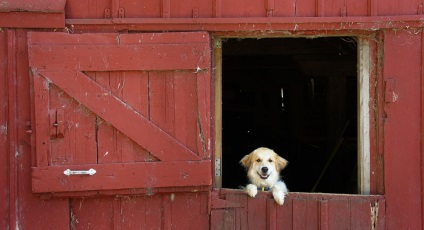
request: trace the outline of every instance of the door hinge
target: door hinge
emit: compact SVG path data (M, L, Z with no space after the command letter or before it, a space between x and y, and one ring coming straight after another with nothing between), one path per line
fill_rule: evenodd
M221 175L221 160L220 158L216 158L215 161L215 176L216 176L220 177Z

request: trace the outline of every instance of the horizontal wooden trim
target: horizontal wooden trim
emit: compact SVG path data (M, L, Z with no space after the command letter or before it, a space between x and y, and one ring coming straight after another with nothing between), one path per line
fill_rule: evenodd
M341 30L369 30L374 31L379 29L392 28L413 28L422 27L424 23L424 18L420 15L404 15L400 16L383 16L361 17L256 17L234 18L125 18L103 19L67 19L66 24L73 27L75 31L96 28L95 26L109 27L115 30L158 31L261 31L261 30L278 32L278 30L295 31L305 31L312 30L316 31Z
M65 12L56 13L58 12L53 13L37 12L0 12L0 27L5 28L65 28Z
M292 199L315 200L338 200L342 199L347 200L384 200L386 196L377 194L375 195L371 195L351 194L347 194L325 193L312 193L294 192L290 192L287 196L288 199ZM223 188L225 189L218 189L214 191L215 196L224 197L228 195L245 193L244 190L238 189L229 189ZM267 199L272 198L272 194L271 190L266 192L259 192L256 198L265 198Z
M55 166L35 167L32 168L32 191L38 193L65 192L104 190L127 189L154 188L175 187L198 186L207 186L211 185L211 161L187 162L150 162L128 163L100 164L68 165ZM87 170L91 168L97 171L93 176L87 175L72 175L68 176L64 175L64 171L68 169L73 170Z
M15 0L11 1L6 1L1 4L0 12L42 12L44 13L49 12L64 12L65 4L66 4L66 0L45 0L39 1L29 0L31 1L25 0Z
M115 45L88 45L84 44L64 45L30 45L29 50L29 58L30 66L47 70L65 70L88 71L118 71L125 70L129 71L134 70L140 71L145 70L191 70L195 71L209 69L210 67L210 48L208 42L204 43L178 44L147 44Z

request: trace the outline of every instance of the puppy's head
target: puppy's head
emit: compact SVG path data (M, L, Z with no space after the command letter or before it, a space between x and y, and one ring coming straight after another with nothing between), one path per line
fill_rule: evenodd
M280 171L285 168L288 162L272 150L268 148L261 147L255 150L251 153L243 157L240 162L248 171L248 176L251 182L252 183L258 186L265 186L263 185L271 186L278 181Z

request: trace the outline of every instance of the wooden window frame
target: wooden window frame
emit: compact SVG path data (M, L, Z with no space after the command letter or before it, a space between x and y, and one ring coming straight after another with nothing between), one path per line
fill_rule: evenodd
M377 163L371 160L372 156L376 154L376 148L371 147L373 137L376 137L379 130L378 122L371 122L372 117L377 117L378 111L373 111L373 107L371 101L372 94L380 94L381 92L378 87L374 93L370 84L378 82L378 72L375 68L377 62L381 62L377 58L378 46L375 40L369 38L379 34L351 34L331 35L334 36L348 36L357 38L358 65L357 69L358 93L358 103L357 107L358 111L358 174L358 195L368 195L377 193L381 193L382 188L378 188L377 184L382 184L382 182L377 182L383 178L379 176L382 169L376 165ZM247 34L239 35L238 34L227 36L218 34L213 38L214 72L215 84L214 111L215 109L214 126L215 139L214 154L215 158L214 163L214 177L213 186L218 189L222 187L222 90L222 40L228 38L239 38L258 37ZM270 36L265 35L260 38L282 37L283 38L288 36L278 36L274 35ZM319 37L330 36L327 34L318 34ZM381 102L375 102L378 108ZM379 140L374 140L376 145L378 145ZM309 37L307 36L296 36L299 37ZM372 123L376 128L371 127ZM377 175L373 177L372 174Z

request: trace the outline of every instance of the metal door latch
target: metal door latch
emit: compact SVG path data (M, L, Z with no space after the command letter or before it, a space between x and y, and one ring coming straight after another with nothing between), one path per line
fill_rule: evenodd
M81 171L75 170L76 171L68 169L67 168L64 172L63 171L64 175L68 176L73 175L89 175L91 176L95 174L96 172L96 170L91 168L92 169L86 170L79 170Z

